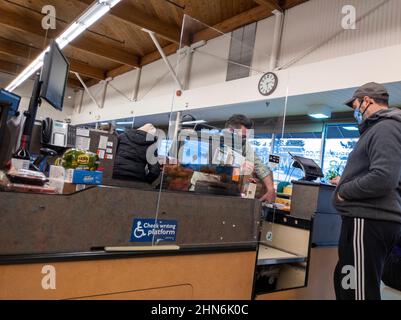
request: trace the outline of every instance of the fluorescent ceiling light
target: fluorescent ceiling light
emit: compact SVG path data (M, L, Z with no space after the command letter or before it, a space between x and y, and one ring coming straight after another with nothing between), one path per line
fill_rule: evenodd
M319 113L317 114L309 114L310 117L317 119L326 119L330 118L330 116L323 114L319 114Z
M65 48L70 43L102 17L113 7L122 0L98 0L92 5L78 18L55 40L61 49ZM33 74L43 66L45 54L49 49L48 47L25 69L7 86L6 90L11 92L24 82Z
M202 120L193 120L195 121L190 121L182 122L182 125L186 125L197 124L203 124L207 122L208 121Z
M10 92L12 92L19 86L24 82L33 74L39 69L43 66L43 65L45 54L49 49L49 47L44 51L29 65L7 86L6 90Z
M118 122L115 124L120 125L131 125L135 123L133 122Z
M316 105L308 107L308 115L313 118L318 119L326 119L331 118L331 111L330 107L323 105Z
M353 126L346 126L342 127L342 128L348 131L359 131L359 129L357 127Z

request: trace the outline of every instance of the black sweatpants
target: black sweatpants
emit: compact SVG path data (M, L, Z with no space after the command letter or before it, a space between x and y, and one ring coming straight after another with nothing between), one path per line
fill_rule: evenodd
M394 254L391 254L386 261L383 272L382 280L385 285L394 289L401 291L401 256L398 256Z
M375 220L357 218L343 217L342 226L339 244L339 261L335 269L334 280L336 296L338 300L381 300L380 288L382 276L385 262L397 242L401 229L401 224L390 222Z

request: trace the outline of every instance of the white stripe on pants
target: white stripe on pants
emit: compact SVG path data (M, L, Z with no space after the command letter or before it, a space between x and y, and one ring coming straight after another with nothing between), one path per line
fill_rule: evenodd
M355 300L365 300L365 276L364 253L364 219L354 218L354 233L353 242L354 256L355 278Z

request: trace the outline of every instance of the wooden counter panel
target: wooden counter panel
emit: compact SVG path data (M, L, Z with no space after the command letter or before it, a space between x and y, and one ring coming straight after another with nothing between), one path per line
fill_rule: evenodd
M42 280L45 275L41 273L44 264L6 265L0 266L0 299L73 299L100 296L112 299L116 297L123 299L142 299L158 298L165 295L166 299L250 299L251 295L256 257L256 252L235 252L231 253L201 254L161 257L152 257L125 259L50 263L46 263L56 269L56 290L43 290L42 285ZM191 287L192 293L188 292ZM159 290L154 288L165 288Z
M193 299L193 287L190 285L178 285L176 286L167 287L159 288L154 288L143 290L132 291L101 295L87 297L75 299L78 300L189 300Z

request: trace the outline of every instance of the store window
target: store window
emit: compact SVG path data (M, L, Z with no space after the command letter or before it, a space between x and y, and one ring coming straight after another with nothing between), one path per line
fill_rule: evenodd
M275 180L280 181L286 181L290 182L293 180L300 180L303 176L303 172L299 169L293 168L292 165L293 161L291 155L295 156L299 156L312 159L320 165L321 161L322 133L318 132L314 133L287 133L283 135L277 135L274 141L273 149L273 153L280 156L281 159L280 164L274 171L275 175L274 176Z
M304 157L312 159L321 166L326 179L334 172L341 176L347 162L348 158L359 138L359 132L356 124L327 124L323 132L304 132L280 134L260 134L255 136L250 142L256 153L265 165L269 165L269 156L272 154L281 156L280 165L274 169L274 178L276 182L298 180L303 178L303 172L299 169L293 168L291 155ZM195 167L204 165L208 163L208 156L210 152L209 145L207 142L186 141L182 145L180 157L180 161L183 165L188 166ZM159 150L159 156L167 156L169 150L171 146L171 141L165 139L161 144Z
M359 131L357 125L353 124L337 124L335 125L327 125L324 146L323 171L326 177L328 177L333 174L336 175L341 175L343 172L349 156L359 139Z
M256 153L262 161L264 164L268 165L269 161L269 155L271 154L273 138L272 140L272 134L267 134L265 135L259 135L254 138L256 139L251 139L250 142L254 149Z

